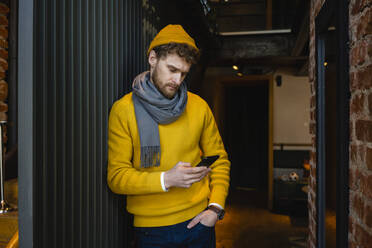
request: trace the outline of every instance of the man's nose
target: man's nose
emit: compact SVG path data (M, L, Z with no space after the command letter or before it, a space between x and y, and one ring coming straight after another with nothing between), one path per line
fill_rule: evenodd
M182 76L181 73L175 73L173 76L173 82L177 84L178 85L182 83L181 78L182 80Z

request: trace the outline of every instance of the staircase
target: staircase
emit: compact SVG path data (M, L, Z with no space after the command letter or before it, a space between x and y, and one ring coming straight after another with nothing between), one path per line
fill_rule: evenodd
M18 247L18 211L14 211L6 213L0 214L0 248L14 248ZM6 181L4 186L5 192L5 198L8 204L12 206L17 206L18 200L17 202L18 196L18 184L17 179L12 179L7 181Z

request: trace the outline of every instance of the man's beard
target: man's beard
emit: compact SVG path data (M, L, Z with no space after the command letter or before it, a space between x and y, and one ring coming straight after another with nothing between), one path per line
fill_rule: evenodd
M158 70L157 65L156 65L152 75L151 78L152 81L158 90L162 95L168 99L172 99L177 93L179 89L179 86L175 85L176 84L167 83L163 85L163 88L160 87L161 83L161 82L158 75ZM176 90L174 94L168 94L165 89L165 88L170 85L173 87L176 87Z

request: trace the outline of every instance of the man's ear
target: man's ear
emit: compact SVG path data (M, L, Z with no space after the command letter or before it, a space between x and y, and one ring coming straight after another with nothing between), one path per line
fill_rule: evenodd
M158 60L156 52L153 50L151 50L148 57L148 61L151 68L154 68Z

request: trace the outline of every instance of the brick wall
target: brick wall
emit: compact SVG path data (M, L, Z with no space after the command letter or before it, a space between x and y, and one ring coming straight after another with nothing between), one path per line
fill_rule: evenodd
M350 186L349 245L350 248L359 247L370 247L372 243L372 0L351 0L349 8L350 36L350 88L351 92L350 115L350 129Z
M7 5L3 3L0 3L0 120L7 120L7 116L8 106L7 102L8 94L8 85L6 80L7 76L8 64L8 19L9 9ZM7 139L6 133L6 129L3 136L5 143Z
M349 243L349 248L368 248L372 243L372 0L350 0L349 10L350 20L350 87L351 91L350 112L350 186ZM310 132L312 136L313 146L311 160L311 168L310 185L308 201L309 205L309 234L308 247L312 248L316 247L316 153L316 145L315 140L316 130L315 109L316 105L315 78L316 63L315 50L315 19L325 0L311 0L310 29L309 79L311 84L311 117Z

